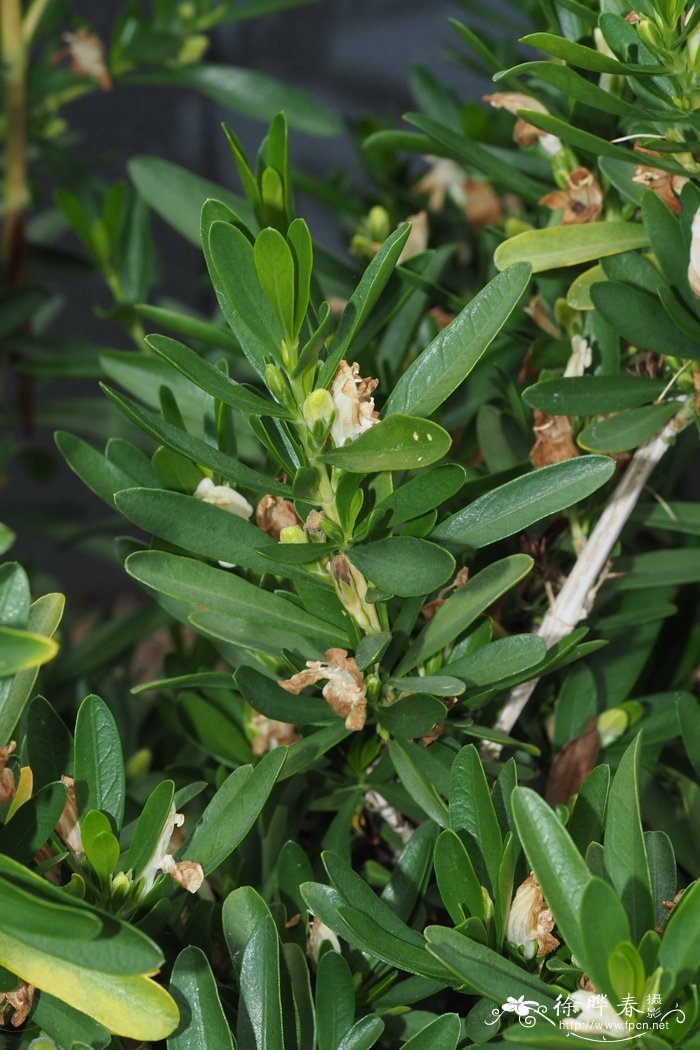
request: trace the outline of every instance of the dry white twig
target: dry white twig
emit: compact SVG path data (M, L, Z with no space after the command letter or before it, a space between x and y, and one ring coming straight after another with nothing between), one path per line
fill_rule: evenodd
M599 583L600 575L605 569L612 550L642 493L648 479L674 439L692 419L686 404L658 434L636 450L625 472L572 570L536 632L549 648L569 634L590 611ZM494 727L498 731L507 733L511 731L537 685L537 678L515 686ZM483 748L489 758L497 758L502 746L490 742Z

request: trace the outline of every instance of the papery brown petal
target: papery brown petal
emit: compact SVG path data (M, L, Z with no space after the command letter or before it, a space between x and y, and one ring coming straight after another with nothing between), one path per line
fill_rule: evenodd
M14 1028L21 1026L26 1020L31 1010L35 991L35 987L27 982L22 981L17 988L10 992L4 993L7 1004L13 1011L11 1018L11 1023Z
M531 463L537 468L570 459L579 455L580 451L574 443L571 420L566 416L553 416L535 409L533 429L537 437L529 455Z
M292 502L286 499L265 494L257 505L255 513L256 523L261 530L271 536L274 540L279 541L280 535L283 528L301 524Z

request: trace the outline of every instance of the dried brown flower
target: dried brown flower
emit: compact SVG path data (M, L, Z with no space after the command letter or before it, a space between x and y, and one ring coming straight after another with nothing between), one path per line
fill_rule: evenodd
M303 689L326 678L327 684L323 687L322 695L336 713L345 719L346 728L353 730L361 730L364 726L366 718L366 694L364 678L355 661L344 648L329 648L325 654L325 663L320 661L307 661L307 667L286 680L279 681L280 686L289 692L298 695Z
M556 211L562 210L561 225L589 223L597 221L602 213L604 200L601 186L595 174L585 167L578 167L568 175L566 188L552 192L541 198L540 203Z

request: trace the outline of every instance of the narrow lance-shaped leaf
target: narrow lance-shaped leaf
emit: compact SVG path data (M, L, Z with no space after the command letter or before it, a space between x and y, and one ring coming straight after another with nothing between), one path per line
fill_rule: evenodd
M609 480L615 468L614 460L600 456L587 456L549 465L528 473L484 494L467 507L448 518L432 534L433 538L449 545L479 548L524 530L536 522L559 512L588 497Z
M531 271L527 263L523 262L496 276L428 346L401 377L388 399L385 411L386 416L398 412L429 417L465 380L503 326L522 296L530 279Z
M190 379L198 387L217 399L247 415L266 415L284 418L290 417L287 410L232 380L222 371L183 344L169 337L160 335L151 335L146 337L146 342L156 353Z
M404 223L386 240L365 271L357 287L349 299L342 316L336 333L331 355L324 364L319 377L318 386L328 386L335 374L342 359L348 351L354 336L375 305L393 272L410 233L410 226Z
M531 570L534 561L529 557L521 554L511 556L486 567L450 596L429 622L396 671L397 676L405 673L450 643L492 604Z
M175 962L170 979L170 989L175 999L180 1005L180 1025L167 1041L168 1050L234 1050L233 1039L220 1002L216 982L205 954L197 946L191 945L181 951Z
M523 232L501 243L494 254L494 261L500 271L519 262L528 262L535 273L595 261L602 257L648 246L648 237L642 225L628 222L613 221L605 222L551 227Z

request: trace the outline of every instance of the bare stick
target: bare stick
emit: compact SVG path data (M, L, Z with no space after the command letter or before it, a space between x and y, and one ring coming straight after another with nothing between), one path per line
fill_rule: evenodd
M665 453L671 442L690 421L692 416L685 404L675 417L654 437L637 449L571 572L536 632L549 647L568 635L590 611L602 571L652 472ZM494 727L498 731L509 734L537 685L538 679L533 679L514 688ZM501 749L499 744L487 744L486 749L490 758L497 757Z

